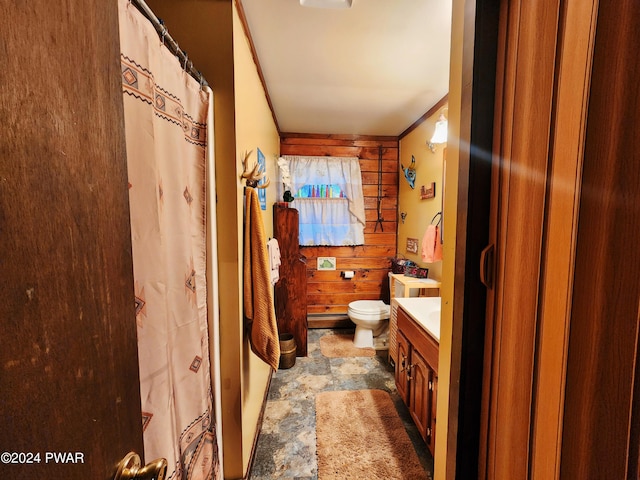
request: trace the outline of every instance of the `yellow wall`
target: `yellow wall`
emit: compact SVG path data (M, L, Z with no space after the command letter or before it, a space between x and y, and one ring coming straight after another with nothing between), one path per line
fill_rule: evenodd
M266 202L266 209L263 213L264 226L268 236L272 236L273 229L272 214L272 206L276 199L276 163L279 153L279 135L271 114L244 31L234 4L233 26L235 105L236 159L238 172L243 170L242 162L245 152L250 152L249 162L255 163L257 159L257 147L264 154L268 177L273 181L267 189ZM242 458L245 475L257 429L259 417L271 373L271 369L251 351L245 334L242 349ZM238 183L238 202L240 206L239 215L242 215L242 204L244 188L244 181ZM243 245L240 237L237 244ZM242 227L238 232L242 235Z
M447 445L450 379L451 332L453 288L453 274L456 234L455 230L457 199L457 158L446 144L436 146L436 152L432 153L426 142L432 137L439 114L443 112L449 117L448 104L434 113L400 141L400 153L401 165L408 166L412 155L416 158L416 174L415 189L411 189L402 172L400 178L398 209L398 235L397 252L414 261L421 266L429 268L429 277L442 281L441 295L442 299L441 330L439 354L436 447L434 458L434 479L439 480L447 479ZM444 193L443 228L443 261L427 264L421 259L422 238L426 229L434 215L442 209ZM429 186L430 182L436 182L436 195L434 199L420 200L420 187L424 185ZM406 237L419 238L418 254L411 254L406 251ZM407 213L404 225L400 217L401 212ZM451 142L451 128L449 128L449 136Z
M431 137L435 128L435 123L439 115L440 110L433 115L400 140L400 162L405 168L409 165L413 156L416 161L416 174L415 189L411 189L401 170L400 174L399 187L398 210L397 252L406 258L416 262L419 266L429 268L429 277L440 280L442 269L442 261L427 264L422 259L421 253L423 237L427 227L436 213L441 211L443 187L443 154L446 144L436 146L436 152L432 153L426 143ZM422 185L429 187L432 182L436 182L436 196L432 199L421 200L420 195L420 189ZM407 238L413 238L418 239L418 254L408 253L406 247ZM403 212L407 214L404 223L399 215Z

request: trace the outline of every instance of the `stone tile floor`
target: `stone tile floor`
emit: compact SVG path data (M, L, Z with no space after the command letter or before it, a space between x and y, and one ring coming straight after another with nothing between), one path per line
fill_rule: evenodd
M380 351L373 357L327 358L320 351L319 339L322 335L334 333L332 329L310 329L308 335L308 357L297 357L295 365L289 369L278 370L272 378L262 425L256 448L256 453L249 476L249 480L295 479L318 479L317 470L315 416L315 395L319 392L333 390L381 389L389 392L403 421L425 471L425 480L433 477L433 459L411 419L406 407L398 395L395 386L393 370L387 360L387 351Z

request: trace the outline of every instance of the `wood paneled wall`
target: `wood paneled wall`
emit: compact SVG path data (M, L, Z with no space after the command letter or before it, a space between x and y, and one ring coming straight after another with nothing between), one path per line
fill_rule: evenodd
M339 135L281 134L281 155L306 155L310 156L359 157L361 167L366 218L365 244L361 246L345 247L301 247L301 253L307 257L307 270L308 314L346 314L349 303L355 300L378 299L389 301L388 276L390 269L390 260L395 254L396 249L399 160L399 142L397 137L384 137ZM382 147L382 204L383 230L379 224L376 232L378 184L379 145ZM337 270L333 271L317 271L317 256L336 257ZM353 279L343 279L340 274L343 270L352 270L356 272Z

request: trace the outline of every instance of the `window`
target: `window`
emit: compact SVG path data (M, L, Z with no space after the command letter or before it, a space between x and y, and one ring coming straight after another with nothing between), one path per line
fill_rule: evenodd
M291 184L287 186L295 197L293 207L299 210L299 241L302 246L323 245L364 245L364 234L365 218L360 167L358 157L316 157L282 156L288 163Z

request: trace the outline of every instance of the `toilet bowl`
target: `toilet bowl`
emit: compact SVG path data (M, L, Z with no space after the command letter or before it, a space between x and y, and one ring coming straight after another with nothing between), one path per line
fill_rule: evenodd
M374 338L380 335L386 331L388 327L388 321L390 314L390 306L379 300L361 300L352 302L348 306L348 315L350 319L356 326L353 343L356 347L363 348L369 347L374 349Z

